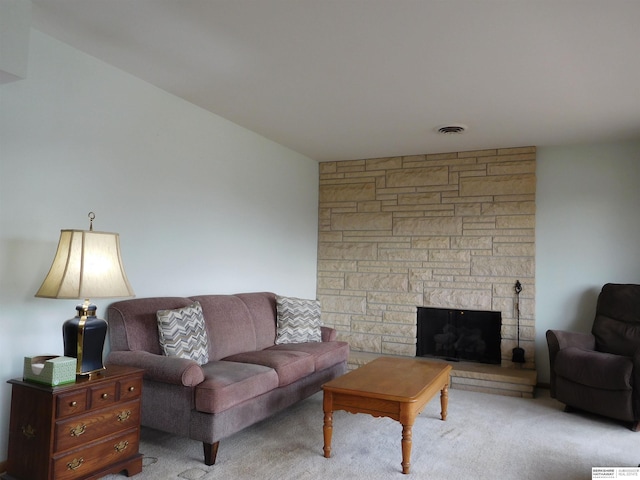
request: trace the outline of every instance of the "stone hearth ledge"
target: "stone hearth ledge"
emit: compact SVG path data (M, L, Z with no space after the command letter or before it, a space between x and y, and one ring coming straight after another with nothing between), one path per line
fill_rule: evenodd
M451 388L508 396L526 398L533 398L535 394L535 389L537 382L537 372L533 370L515 367L508 367L470 362L446 362L452 366L451 377ZM353 370L383 355L363 352L351 351L348 363L348 369ZM412 357L429 361L445 361L431 358Z

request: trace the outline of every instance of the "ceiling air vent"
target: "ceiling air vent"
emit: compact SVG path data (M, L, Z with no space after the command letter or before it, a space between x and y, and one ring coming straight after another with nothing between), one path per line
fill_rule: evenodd
M447 125L441 126L436 128L436 131L441 134L460 134L464 133L467 129L468 128L464 125L460 124L455 124L451 125Z

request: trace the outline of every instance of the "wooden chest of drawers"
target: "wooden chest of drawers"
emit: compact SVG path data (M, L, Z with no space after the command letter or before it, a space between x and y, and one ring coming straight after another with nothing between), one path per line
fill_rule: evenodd
M50 387L20 380L10 380L12 394L7 473L1 478L8 480L81 480L96 479L110 473L116 473L126 470L128 477L142 471L142 456L139 452L140 422L140 404L143 370L114 366L108 368L97 378L59 387Z

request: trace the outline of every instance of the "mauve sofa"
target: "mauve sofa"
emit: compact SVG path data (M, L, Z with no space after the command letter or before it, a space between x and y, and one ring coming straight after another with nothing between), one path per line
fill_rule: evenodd
M110 352L105 363L138 367L145 370L142 399L142 425L203 442L205 464L214 465L220 440L285 408L320 391L322 385L345 372L349 349L347 342L336 341L336 330L321 326L321 342L275 344L277 328L276 294L266 292L228 295L205 295L190 297L137 298L113 303L108 308ZM208 363L201 366L194 360L164 355L159 342L157 315L158 310L171 310L189 306L196 301L201 305L208 338Z

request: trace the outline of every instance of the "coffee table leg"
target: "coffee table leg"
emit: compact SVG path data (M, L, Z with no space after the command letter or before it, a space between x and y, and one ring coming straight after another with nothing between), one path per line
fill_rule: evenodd
M331 448L333 424L333 401L332 393L325 391L323 397L324 423L323 427L324 445L323 449L325 458L330 458L331 454Z
M446 420L447 416L448 402L448 384L445 384L442 390L441 391L441 418L443 421Z
M324 412L324 424L323 428L324 442L324 458L330 458L331 454L332 430L332 412Z
M410 461L412 446L412 425L408 424L403 424L402 435L402 474L408 474L410 469Z

